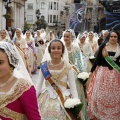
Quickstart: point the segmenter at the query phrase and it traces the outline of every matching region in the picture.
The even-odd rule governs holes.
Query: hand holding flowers
[[[81,117],[80,113],[81,114],[80,112],[82,108],[83,104],[81,103],[80,99],[76,98],[70,98],[66,100],[64,104],[64,107],[68,109],[73,113],[76,118],[77,119]]]
[[[82,72],[77,75],[77,76],[80,81],[84,84],[86,83],[88,78],[89,78],[89,73],[85,72]]]

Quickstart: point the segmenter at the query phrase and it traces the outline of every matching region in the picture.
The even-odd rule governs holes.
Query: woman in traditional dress
[[[82,59],[82,54],[78,45],[78,44],[75,39],[75,35],[73,30],[69,29],[69,30],[64,31],[63,35],[63,39],[65,43],[65,45],[67,49],[69,58],[69,62],[74,66],[76,67],[78,71],[77,72],[75,71],[76,78],[75,82],[76,82],[78,94],[80,99],[82,100],[80,101],[84,104],[83,105],[82,112],[83,110],[85,120],[87,120],[87,105],[84,92],[83,84],[77,79],[77,75],[79,72],[83,72],[83,64],[84,66],[83,62],[84,62]],[[73,39],[74,41],[72,44]]]
[[[14,35],[13,40],[13,41],[17,48],[20,54],[23,59],[24,63],[26,67],[30,74],[30,66],[28,62],[28,57],[26,52],[28,47],[27,43],[24,38],[22,31],[20,28],[17,28]]]
[[[35,44],[36,48],[37,60],[37,65],[38,69],[41,68],[39,67],[44,53],[45,48],[45,44],[44,41],[41,36],[41,31],[39,30],[37,30],[37,32],[35,36]]]
[[[26,31],[25,35],[25,39],[27,43],[28,47],[27,49],[28,61],[30,65],[30,69],[31,73],[35,73],[37,69],[37,63],[36,59],[37,59],[35,48],[35,44],[34,40],[30,31]]]
[[[47,36],[45,31],[46,30],[42,28],[40,31],[41,33],[41,37],[45,43]]]
[[[12,42],[11,41],[8,31],[7,33],[7,30],[3,29],[2,29],[0,35],[0,41]]]
[[[39,96],[39,103],[41,114],[43,120],[73,120],[65,109],[64,106],[64,101],[71,96],[71,99],[77,99],[79,102],[78,95],[74,78],[74,72],[71,65],[68,61],[64,60],[65,54],[67,51],[65,53],[65,47],[61,41],[57,39],[54,40],[52,40],[49,45],[46,49],[46,52],[49,53],[47,60],[47,62],[45,62],[41,63],[41,69],[40,69],[38,82],[36,87],[37,91],[37,95]],[[43,86],[43,82],[45,82],[45,87],[41,87]],[[51,74],[46,74],[46,73],[47,70]],[[59,93],[55,90],[57,89],[59,92]],[[51,85],[51,80],[53,81]],[[46,59],[44,60],[46,61]],[[45,73],[46,75],[45,77]],[[62,101],[61,99],[62,97]],[[43,88],[45,89],[42,89]]]
[[[36,92],[31,79],[25,67],[21,57],[18,52],[16,48],[13,44],[6,42],[0,42],[0,119],[3,120],[41,120],[40,114],[39,112],[37,100],[36,96]]]
[[[93,51],[93,55],[95,53],[98,48],[97,39],[94,39],[94,33],[92,31],[88,33],[88,41],[90,44]]]
[[[47,36],[47,39],[50,43],[51,40],[55,39],[55,35],[54,35],[53,31],[50,31]]]
[[[95,61],[91,70],[91,82],[89,86],[88,97],[88,105],[89,119],[92,120],[119,120],[120,118],[120,77],[120,43],[119,45],[120,40],[120,36],[116,31],[112,30],[108,35],[105,40],[103,44],[99,47],[99,50]]]
[[[91,46],[86,40],[86,35],[84,34],[79,34],[77,40],[78,38],[77,42],[78,41],[79,46],[82,53],[82,57],[84,62],[83,69],[83,71],[88,72],[90,72],[90,70],[92,66],[92,65],[89,60],[90,57],[93,56],[93,52]]]

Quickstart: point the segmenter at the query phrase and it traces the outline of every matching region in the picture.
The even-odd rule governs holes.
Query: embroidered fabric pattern
[[[39,108],[43,108],[41,109],[40,110],[42,115],[42,119],[47,120],[69,120],[66,115],[64,111],[61,106],[59,101],[58,98],[54,99],[51,98],[50,100],[48,93],[46,92],[42,94],[41,93],[41,97],[40,95],[38,102],[39,100]]]
[[[26,116],[24,114],[18,113],[9,109],[6,107],[2,108],[0,110],[0,115],[6,118],[11,118],[13,120],[26,120]]]
[[[119,80],[120,76],[114,69],[109,71],[107,67],[100,67],[96,75],[95,83],[93,83],[94,85],[94,89],[93,87],[92,94],[90,99],[90,103],[88,109],[89,109],[89,113],[92,114],[89,116],[93,115],[97,118],[101,120],[119,120],[120,118],[120,111],[119,107],[120,103],[120,96],[119,98],[120,92],[120,82]]]
[[[17,116],[16,112],[12,111],[5,107],[6,106],[10,103],[14,101],[20,97],[23,93],[29,89],[30,89],[31,85],[32,87],[31,83],[28,82],[28,81],[21,79],[19,79],[18,83],[16,85],[13,90],[13,92],[12,92],[8,95],[5,94],[4,96],[0,98],[0,115],[4,117],[11,118],[11,119],[14,118],[13,120],[25,120],[23,119],[19,119],[21,118],[25,118],[23,117],[24,115],[23,114],[19,114],[19,112]]]
[[[67,87],[67,83],[66,83],[60,80],[65,76],[66,76],[66,75],[71,68],[72,70],[72,66],[70,64],[66,64],[68,65],[59,73],[51,73],[53,79],[59,83],[61,85]]]

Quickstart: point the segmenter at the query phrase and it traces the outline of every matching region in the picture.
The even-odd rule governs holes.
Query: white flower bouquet
[[[86,83],[89,77],[89,73],[86,72],[82,72],[77,75],[77,76],[80,81],[84,84]]]
[[[67,108],[74,108],[74,106],[81,104],[81,103],[80,99],[74,98],[75,99],[70,98],[66,100],[64,104],[64,107]]]
[[[70,110],[74,115],[76,118],[77,120],[77,116],[81,110],[83,105],[80,100],[81,99],[76,98],[72,99],[74,98],[70,98],[66,100],[64,104],[64,106],[65,108]]]

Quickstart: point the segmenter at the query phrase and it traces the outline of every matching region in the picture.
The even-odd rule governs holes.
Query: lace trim
[[[65,76],[66,76],[66,75],[69,71],[70,69],[71,71],[72,67],[70,64],[67,64],[65,68],[64,66],[64,69],[59,73],[51,73],[53,79],[61,85],[67,87],[67,83],[66,83],[60,80]]]
[[[0,110],[0,116],[2,116],[6,118],[9,118],[13,120],[26,120],[26,116],[24,114],[18,113],[9,109],[6,107],[2,108]]]
[[[118,50],[115,55],[115,59],[116,58],[120,56],[120,47],[119,45]]]
[[[12,91],[8,96],[7,94],[3,95],[4,96],[0,98],[0,115],[5,116],[6,116],[6,114],[11,118],[13,118],[13,116],[17,118],[19,118],[23,114],[21,114],[17,116],[16,114],[17,113],[8,109],[7,110],[5,106],[9,105],[8,104],[13,102],[19,98],[25,91],[29,90],[32,85],[32,84],[27,81],[28,80],[20,79],[13,89],[13,93]],[[9,112],[9,114],[6,113]],[[19,119],[14,119],[17,120]]]

